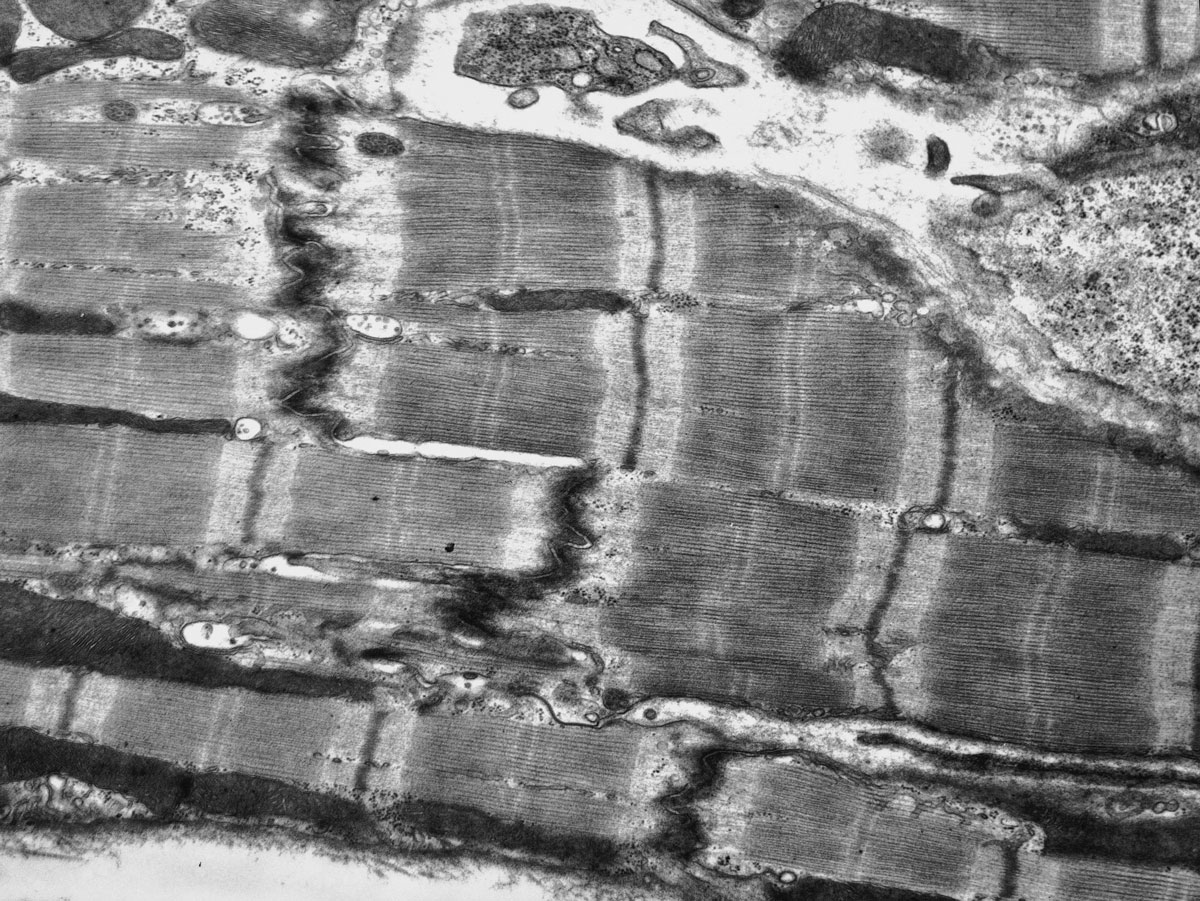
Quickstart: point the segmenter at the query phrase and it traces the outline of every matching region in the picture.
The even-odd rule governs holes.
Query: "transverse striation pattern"
[[[1194,374],[1185,364],[1196,259],[1183,239],[1198,90],[1185,80],[1150,100],[1111,76],[1120,54],[998,24],[992,5],[657,2],[635,16],[647,38],[625,37],[617,3],[588,7],[211,0],[184,13],[146,3],[26,2],[0,5],[0,54],[4,59],[0,281],[0,826],[6,841],[79,829],[211,823],[312,835],[380,859],[497,858],[655,897],[1136,900],[1200,897],[1200,642],[1200,486]],[[786,96],[822,109],[762,114],[745,134],[728,107],[708,126],[667,124],[667,116]],[[856,174],[834,184],[817,162],[798,175],[794,155],[844,147],[828,128],[853,130]],[[1177,56],[1156,11],[1146,13],[1142,63]],[[428,108],[429,59],[465,110]],[[1125,118],[1075,123],[1108,85]],[[1012,134],[1073,122],[1041,156]],[[1162,252],[1127,266],[1135,236]]]

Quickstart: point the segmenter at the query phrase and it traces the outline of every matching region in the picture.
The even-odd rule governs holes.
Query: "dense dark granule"
[[[22,25],[22,10],[17,0],[0,0],[0,65],[7,65],[13,52]]]
[[[1200,863],[1200,829],[1194,811],[1183,810],[1178,817],[1157,816],[1149,820],[1140,816],[1123,819],[1107,810],[1097,816],[1064,810],[1054,799],[1032,793],[1015,796],[1011,793],[994,792],[984,796],[987,800],[1002,803],[1010,815],[1038,823],[1045,831],[1045,852],[1058,854],[1120,860],[1160,866],[1195,866]],[[1162,798],[1171,796],[1173,787],[1161,784],[1141,786],[1133,783],[1125,795],[1116,799],[1130,814],[1161,813],[1162,809],[1155,810],[1155,804],[1165,804]]]
[[[38,21],[52,31],[65,38],[77,41],[89,41],[108,36],[129,26],[150,8],[152,0],[25,0],[29,10]]]
[[[537,290],[522,289],[510,294],[486,294],[481,297],[488,308],[498,312],[545,312],[593,310],[609,313],[623,312],[630,308],[630,302],[620,294],[604,290],[572,290],[550,289]]]
[[[204,434],[229,435],[233,432],[230,423],[223,419],[204,419],[154,418],[124,410],[34,400],[0,392],[0,423],[9,424],[50,423],[64,425],[124,426],[135,430],[163,434]]]
[[[355,140],[356,149],[364,155],[378,157],[387,157],[398,156],[404,152],[404,144],[399,138],[379,132],[365,132],[358,135]]]
[[[726,15],[739,21],[751,19],[760,14],[765,6],[765,0],[723,0],[721,7],[722,12]]]
[[[614,841],[585,834],[554,831],[524,822],[504,820],[467,807],[414,800],[399,802],[373,811],[378,819],[396,828],[408,830],[413,829],[441,837],[458,839],[473,847],[480,846],[516,850],[593,872],[610,869],[620,863],[620,847]]]
[[[1181,539],[1172,535],[1163,535],[1108,532],[1079,528],[1060,522],[1048,522],[1028,523],[1016,520],[1014,524],[1023,537],[1055,544],[1064,544],[1086,551],[1168,562],[1184,559],[1188,552],[1188,545]]]
[[[101,313],[87,311],[70,313],[39,309],[16,300],[0,301],[0,332],[23,333],[50,333],[80,335],[108,335],[115,331],[116,327],[112,320]]]
[[[637,39],[604,33],[592,13],[577,9],[530,6],[509,8],[498,12],[479,12],[468,16],[455,62],[455,73],[486,83],[510,87],[553,85],[573,95],[597,91],[623,95],[640,93],[672,79],[676,70],[668,56]]]
[[[1043,769],[1035,762],[1013,763],[987,753],[969,754],[947,754],[914,745],[894,733],[879,732],[859,735],[856,740],[863,745],[907,749],[943,772],[938,781],[962,798],[1004,809],[1013,818],[1038,824],[1045,832],[1045,853],[1106,858],[1147,864],[1196,866],[1200,861],[1200,831],[1197,827],[1197,813],[1172,802],[1180,784],[1149,775],[1133,776],[1120,794],[1098,795],[1095,803],[1080,804],[1077,797],[1064,804],[1061,788],[1050,792],[1038,788],[1038,778],[1019,788],[1006,780],[989,785],[987,776],[1005,772],[1013,776],[1062,777],[1064,786],[1070,778],[1092,779],[1097,773],[1083,760]],[[1144,817],[1146,813],[1159,814],[1152,819]],[[1166,811],[1179,816],[1162,817]]]
[[[368,700],[373,696],[370,683],[275,669],[262,670],[244,667],[209,652],[174,646],[161,631],[145,621],[120,615],[90,603],[57,599],[28,592],[11,583],[0,581],[0,658],[38,666],[83,666],[89,670],[114,676],[181,682],[209,687],[233,687],[268,693],[282,693],[318,697],[347,697],[357,700]]]
[[[948,170],[951,162],[951,154],[947,142],[943,139],[935,135],[930,135],[926,141],[927,162],[926,173],[932,177],[940,176]]]
[[[363,0],[212,0],[192,15],[189,26],[200,43],[222,52],[244,56],[269,64],[297,68],[323,66],[335,60],[349,50],[355,38],[358,12],[364,4]]]
[[[1132,780],[1125,791],[1108,799],[1096,810],[1084,812],[1074,804],[1067,808],[1054,794],[1027,790],[1009,791],[972,786],[968,780],[954,789],[983,803],[1002,806],[1011,817],[1037,823],[1045,831],[1045,852],[1049,854],[1111,859],[1157,866],[1196,866],[1200,861],[1200,835],[1195,812],[1175,806],[1180,816],[1161,817],[1177,787],[1155,779]],[[1148,819],[1144,815],[1152,812],[1160,815]]]
[[[55,774],[66,775],[97,787],[129,796],[146,806],[153,815],[168,821],[191,819],[190,811],[251,821],[285,818],[327,829],[347,839],[366,844],[372,843],[377,834],[364,809],[353,801],[300,788],[279,780],[233,773],[195,772],[168,762],[91,743],[52,739],[28,728],[0,728],[0,782],[29,780]]]
[[[952,901],[945,896],[863,883],[849,883],[812,877],[802,876],[789,885],[770,885],[767,891],[767,898],[771,901]]]
[[[151,29],[134,28],[94,41],[66,47],[43,47],[20,49],[12,55],[9,67],[10,76],[18,83],[29,83],[88,60],[132,56],[159,61],[172,61],[182,57],[185,49],[183,42],[167,33]]]
[[[860,60],[887,67],[899,67],[947,81],[961,81],[985,73],[995,60],[982,44],[959,31],[939,26],[925,20],[905,17],[849,3],[837,3],[817,10],[804,19],[782,44],[778,52],[778,58],[783,70],[797,80],[808,81],[820,78],[841,62]]]

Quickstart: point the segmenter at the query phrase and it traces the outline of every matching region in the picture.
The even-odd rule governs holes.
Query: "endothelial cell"
[[[467,17],[455,61],[455,73],[489,84],[517,88],[553,85],[574,96],[592,92],[605,92],[624,96],[643,92],[674,78],[676,69],[669,57],[640,39],[606,33],[590,11],[538,5],[476,12]]]
[[[677,77],[691,88],[715,88],[734,87],[744,84],[747,80],[747,74],[736,66],[718,60],[706,53],[696,41],[686,35],[671,29],[657,21],[652,21],[649,31],[652,35],[670,40],[680,48],[685,57],[685,65],[677,69]]]

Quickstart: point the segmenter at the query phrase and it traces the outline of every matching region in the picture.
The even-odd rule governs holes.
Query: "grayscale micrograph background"
[[[0,901],[154,898],[811,901],[1186,901],[1200,897],[1200,571],[1200,5],[1191,0],[0,0]]]

